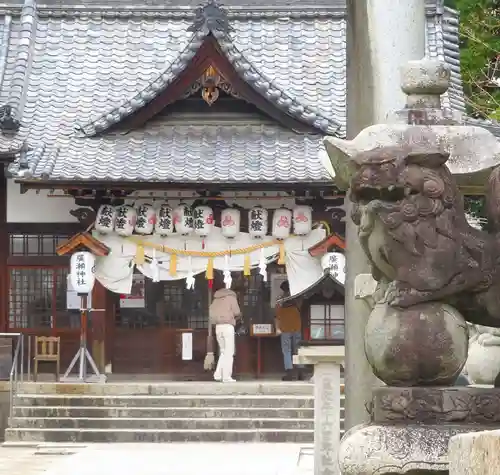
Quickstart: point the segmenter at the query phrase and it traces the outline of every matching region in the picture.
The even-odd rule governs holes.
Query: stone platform
[[[342,440],[339,452],[340,467],[343,475],[374,474],[380,475],[409,474],[448,474],[448,445],[451,437],[463,433],[496,429],[500,429],[500,389],[463,387],[435,388],[412,387],[408,388],[383,387],[375,389],[371,411],[371,423],[355,427],[346,433]]]

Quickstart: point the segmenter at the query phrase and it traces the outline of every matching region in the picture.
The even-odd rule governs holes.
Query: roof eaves
[[[296,300],[304,297],[308,298],[316,293],[318,289],[325,281],[330,280],[335,284],[340,293],[344,294],[345,290],[344,284],[337,279],[334,274],[331,273],[329,269],[325,269],[324,274],[315,282],[305,289],[296,294],[285,297],[280,299],[276,301],[276,304],[284,307],[291,306]]]
[[[463,113],[466,111],[461,72],[460,59],[460,45],[459,22],[459,12],[453,9],[445,7],[442,21],[443,37],[443,45],[445,62],[450,66],[450,83],[451,87],[448,91],[448,96],[451,107],[455,110]]]

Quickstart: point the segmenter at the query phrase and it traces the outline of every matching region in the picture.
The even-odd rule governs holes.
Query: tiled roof
[[[76,138],[59,143],[56,147],[39,147],[28,154],[28,168],[24,173],[25,178],[41,178],[45,180],[77,180],[86,181],[101,180],[121,182],[131,181],[192,183],[199,182],[231,183],[286,182],[331,182],[320,160],[321,136],[298,134],[276,125],[205,125],[201,126],[177,124],[165,128],[160,121],[155,125],[123,135],[110,134],[93,138]],[[16,173],[20,171],[18,162],[11,167],[11,172]]]
[[[143,108],[147,103],[151,102],[171,85],[187,67],[194,58],[197,52],[210,34],[214,36],[223,53],[241,77],[250,85],[278,109],[326,134],[337,135],[342,124],[331,117],[332,111],[323,115],[320,110],[317,97],[303,97],[304,101],[298,100],[290,89],[294,82],[303,83],[295,74],[296,65],[285,64],[278,74],[275,66],[281,62],[279,57],[284,51],[280,45],[289,49],[291,39],[287,34],[283,39],[272,27],[267,35],[262,25],[257,29],[246,21],[246,29],[242,28],[232,36],[225,10],[216,8],[216,12],[224,12],[224,21],[210,23],[201,18],[186,46],[164,71],[131,98],[79,128],[85,135],[91,136],[103,131]],[[248,53],[252,60],[248,59],[242,48],[255,47],[257,42],[250,37],[258,30],[263,42],[258,42],[258,50],[259,64],[255,64],[258,56]],[[302,56],[300,60],[300,72],[306,73],[309,68],[319,70],[315,59]],[[323,30],[324,36],[315,31],[314,37],[321,37],[324,45],[332,33],[328,28],[324,31],[321,24],[316,24],[317,28]],[[307,44],[311,29],[303,29],[297,37],[302,45]],[[303,89],[303,94],[318,88],[322,90],[324,85],[328,88],[332,84],[312,83],[307,90]],[[241,49],[235,43],[245,32],[248,36],[248,40],[242,43]],[[271,74],[262,72],[270,66],[273,70]],[[194,27],[186,28],[185,33],[189,35]],[[344,32],[341,28],[337,33],[340,39]],[[342,40],[337,43],[342,46]]]
[[[450,88],[443,98],[443,105],[445,108],[452,109],[461,113],[465,112],[465,104],[460,67],[459,38],[459,16],[457,11],[446,7],[443,10],[443,15],[431,15],[427,17],[427,52],[428,56],[434,59],[439,59],[446,62],[449,66],[451,75],[450,82]]]
[[[22,122],[31,143],[51,142],[65,136],[74,135],[75,127],[98,118],[103,114],[129,103],[130,99],[150,86],[171,67],[175,68],[182,54],[192,55],[188,47],[192,34],[188,30],[193,20],[178,16],[160,17],[145,15],[141,18],[118,15],[111,17],[97,12],[89,15],[76,15],[69,18],[52,15],[38,18]],[[335,119],[345,125],[346,107],[345,83],[346,67],[345,20],[334,14],[315,17],[296,17],[231,19],[232,54],[236,54],[235,49],[243,53],[248,63],[271,83],[304,106],[318,111],[322,116]],[[9,85],[15,68],[19,34],[19,22],[14,22],[4,84]],[[10,87],[3,87],[1,102],[6,102],[12,93]]]
[[[26,0],[20,15],[0,17],[0,38],[7,38],[0,44],[0,105],[13,101],[17,113],[21,114],[21,128],[15,140],[27,142],[32,150],[10,169],[14,172],[21,166],[28,167],[34,179],[46,178],[55,179],[86,177],[118,179],[117,170],[124,167],[134,171],[130,156],[152,168],[153,151],[172,147],[180,153],[186,153],[185,162],[198,171],[197,180],[212,180],[215,172],[206,168],[199,153],[201,132],[195,127],[191,129],[193,144],[185,144],[186,139],[179,136],[178,130],[187,130],[185,125],[166,126],[163,134],[135,130],[127,135],[108,134],[100,138],[82,138],[82,133],[93,135],[96,124],[102,128],[147,102],[183,68],[200,38],[188,30],[193,21],[193,1],[184,7],[172,5],[182,0],[148,1],[148,6],[137,6],[136,0],[98,6],[99,0],[74,1],[48,0],[37,10],[33,0]],[[346,12],[343,0],[318,0],[317,8],[290,6],[283,0],[277,7],[228,7],[231,33],[220,41],[228,58],[246,81],[289,114],[314,123],[330,133],[340,122],[339,135],[345,134],[346,114]],[[220,180],[246,180],[240,164],[250,165],[248,181],[265,181],[278,175],[289,180],[323,180],[324,176],[317,157],[316,138],[298,136],[277,126],[261,125],[269,133],[274,130],[276,140],[256,140],[254,124],[243,131],[239,126],[208,127],[206,134],[219,137],[209,155],[217,157]],[[457,63],[458,45],[457,15],[451,10],[441,8],[441,0],[429,0],[427,7],[427,51],[430,56],[445,59],[452,68],[452,84],[445,104],[462,112],[464,104],[459,67]],[[180,181],[195,177],[178,164],[174,166],[158,155],[156,160],[164,166],[164,180]],[[239,159],[235,167],[221,151],[231,149]],[[260,179],[252,167],[257,162],[261,168]],[[288,168],[284,169],[283,157],[291,157]],[[254,156],[245,158],[240,153],[252,150]],[[267,143],[276,143],[276,151],[272,154]],[[240,5],[239,0],[227,0],[229,5]],[[123,172],[122,179],[132,179],[131,174]],[[142,179],[151,171],[140,169]],[[238,141],[251,140],[248,147]],[[284,144],[285,136],[290,142],[289,149]],[[126,149],[129,157],[120,156]],[[202,163],[192,162],[198,156]]]

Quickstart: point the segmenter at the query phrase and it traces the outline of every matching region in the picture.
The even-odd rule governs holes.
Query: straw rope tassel
[[[170,254],[170,259],[169,272],[171,276],[176,276],[177,274],[177,255],[175,254]]]
[[[145,249],[143,245],[137,245],[135,260],[136,264],[139,265],[143,265],[145,262]]]
[[[210,257],[208,260],[206,271],[206,279],[210,281],[214,279],[214,261],[213,257]]]
[[[279,254],[278,265],[285,265],[285,245],[284,241],[280,241],[279,246]]]
[[[250,276],[251,274],[251,269],[250,254],[246,254],[244,257],[244,276]]]

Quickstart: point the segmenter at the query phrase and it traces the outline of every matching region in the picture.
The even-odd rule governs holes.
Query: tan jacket
[[[209,309],[209,314],[210,324],[214,325],[221,324],[230,324],[234,326],[236,322],[235,319],[241,315],[240,307],[239,307],[236,293],[229,289],[221,289],[215,292],[212,303]]]

